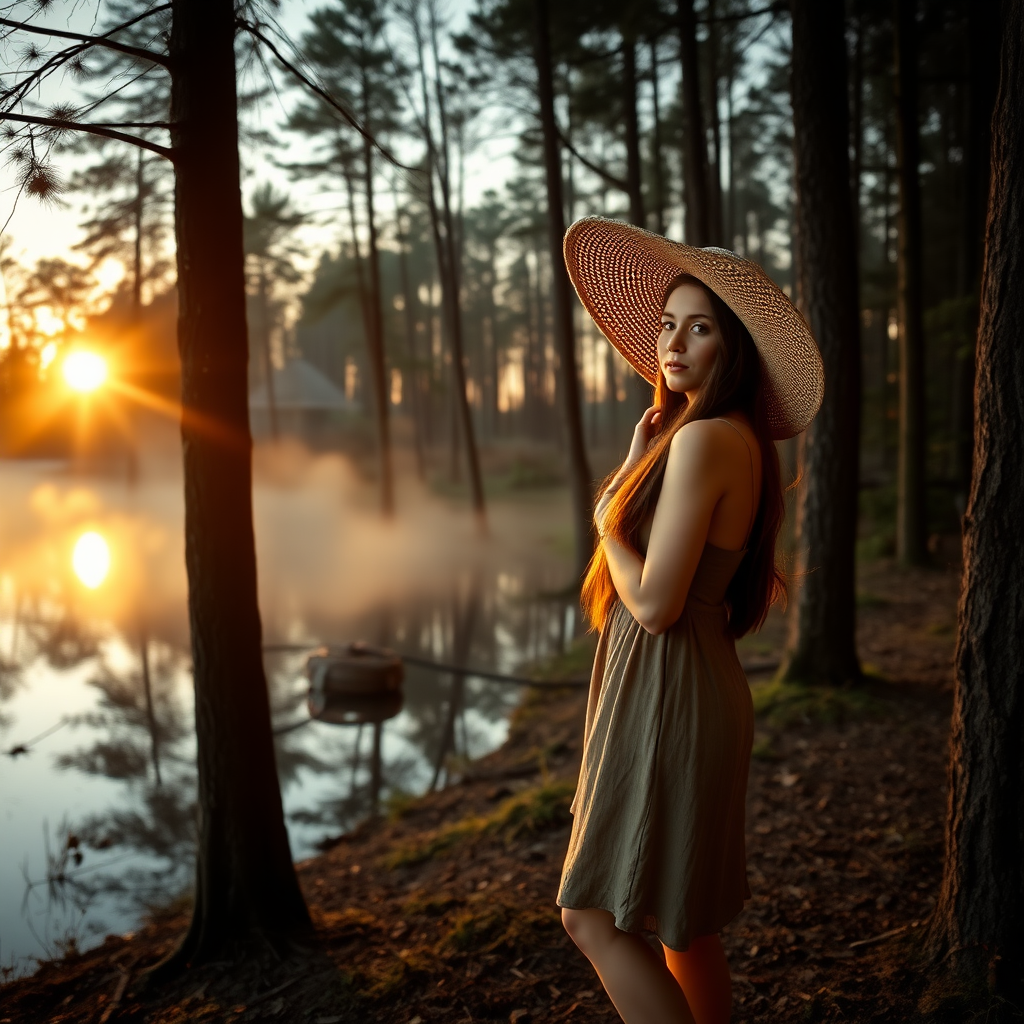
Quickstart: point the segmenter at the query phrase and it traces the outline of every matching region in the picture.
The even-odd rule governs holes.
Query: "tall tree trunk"
[[[997,5],[979,3],[968,6],[967,77],[967,143],[964,154],[964,195],[962,253],[964,265],[964,297],[976,295],[979,289],[984,221],[989,189],[992,110],[996,92],[999,42]],[[954,403],[951,473],[956,486],[956,499],[962,512],[970,488],[974,405],[973,399],[975,353],[972,345],[957,353],[954,375],[955,398]]]
[[[368,364],[372,367],[373,359],[372,352],[373,340],[372,312],[358,231],[354,181],[351,166],[346,162],[342,169],[346,187],[351,243],[356,275],[358,296],[367,352]],[[368,414],[372,414],[367,398],[367,390],[364,385],[360,390],[361,405]],[[373,376],[371,368],[367,376]]]
[[[139,631],[140,667],[148,730],[150,735],[151,747],[151,758],[154,770],[155,783],[157,787],[162,786],[162,780],[159,755],[159,733],[155,715],[149,657],[149,645],[147,628],[143,621]]]
[[[276,441],[279,437],[279,425],[274,376],[274,369],[270,341],[270,306],[268,298],[268,284],[265,269],[261,261],[258,272],[258,297],[260,306],[259,343],[266,383],[267,405],[271,438]]]
[[[631,32],[624,31],[622,37],[622,95],[626,153],[626,180],[630,221],[637,226],[645,227],[645,214],[642,190],[642,171],[637,107],[636,41]]]
[[[538,78],[538,95],[543,136],[545,171],[548,206],[548,234],[552,280],[553,325],[560,366],[559,380],[568,448],[575,545],[575,567],[578,577],[582,578],[593,551],[592,496],[593,483],[583,435],[572,309],[571,287],[562,252],[562,242],[565,232],[560,155],[555,116],[547,0],[534,0],[534,57]]]
[[[851,170],[851,195],[854,227],[859,251],[861,190],[863,155],[864,60],[863,49],[864,25],[863,12],[858,9],[854,23],[855,32],[850,103],[851,115],[850,129],[851,133],[850,147],[852,155]]]
[[[908,565],[927,565],[926,484],[926,425],[922,277],[923,252],[919,169],[920,153],[918,116],[916,0],[894,0],[894,40],[897,173],[899,190],[897,284],[900,365],[899,374],[899,442],[898,446],[896,547],[898,560]]]
[[[418,477],[422,481],[426,481],[426,461],[424,449],[423,420],[421,409],[421,394],[415,310],[413,304],[415,298],[411,288],[406,247],[409,239],[403,226],[403,213],[399,205],[397,190],[394,194],[396,226],[399,256],[400,286],[402,290],[406,351],[409,368],[407,385],[413,429],[414,450]]]
[[[652,116],[653,120],[651,140],[651,154],[653,193],[652,197],[655,219],[655,231],[660,234],[665,234],[665,219],[664,215],[666,202],[665,191],[660,108],[658,55],[657,38],[652,36],[650,43],[651,76],[652,88]]]
[[[174,0],[169,50],[172,62],[172,141],[177,154],[175,187],[179,309],[178,336],[182,370],[185,542],[197,738],[199,832],[193,919],[185,939],[165,968],[219,959],[258,934],[271,938],[309,930],[310,922],[292,863],[275,763],[267,688],[262,659],[251,497],[251,446],[247,402],[247,339],[235,89],[234,10],[230,0]]]
[[[856,241],[850,198],[846,62],[842,6],[813,0],[792,0],[792,89],[796,202],[797,270],[800,302],[821,350],[827,387],[822,407],[805,434],[797,535],[803,567],[794,632],[784,671],[787,677],[802,681],[841,684],[861,677],[855,646],[855,576],[854,553],[857,514],[861,363],[860,359]]]
[[[712,141],[713,160],[709,161],[708,172],[708,189],[710,242],[717,245],[721,244],[722,232],[721,155],[721,131],[718,102],[718,89],[719,77],[718,68],[719,46],[719,35],[715,0],[708,0],[707,13],[709,24],[709,32],[706,48],[707,55],[708,85],[707,107]]]
[[[693,0],[678,0],[677,12],[682,70],[682,91],[684,126],[683,135],[683,155],[686,243],[701,247],[711,244],[711,231],[708,178],[708,158],[701,99],[699,57],[696,33],[696,19]]]
[[[974,983],[988,984],[993,993],[1021,1006],[1024,952],[1024,745],[1024,631],[1021,627],[1021,609],[1024,605],[1024,546],[1017,542],[1024,495],[1024,332],[1024,204],[1024,1],[1009,0],[1003,5],[999,91],[992,126],[991,181],[977,351],[976,413],[973,480],[965,519],[963,591],[959,607],[944,876],[930,931],[939,984],[954,967]]]
[[[132,310],[133,320],[137,323],[141,318],[141,293],[143,273],[142,266],[142,243],[145,183],[144,170],[144,151],[140,146],[136,154],[136,193],[133,208],[133,264],[132,287]]]
[[[368,298],[369,313],[371,370],[377,428],[381,507],[382,515],[387,518],[394,516],[394,492],[389,413],[389,384],[387,373],[378,246],[375,213],[373,162],[373,146],[368,137],[363,140],[363,164],[366,205],[368,241],[369,287]],[[364,124],[369,124],[364,103]],[[368,86],[363,82],[364,96]]]
[[[441,192],[442,208],[438,209],[434,194],[433,177],[428,183],[430,213],[442,290],[444,308],[447,312],[452,356],[453,396],[453,444],[457,443],[457,432],[461,433],[468,465],[473,505],[478,529],[484,534],[487,529],[486,506],[474,427],[467,394],[465,351],[463,333],[459,254],[452,211],[449,167],[450,163],[450,148],[444,88],[440,78],[441,61],[439,54],[436,8],[432,2],[428,7],[429,27],[436,74],[434,85],[441,131],[439,144],[435,143],[431,121],[429,94],[424,57],[424,47],[418,15],[413,22],[425,116],[425,137],[431,174],[436,172]]]

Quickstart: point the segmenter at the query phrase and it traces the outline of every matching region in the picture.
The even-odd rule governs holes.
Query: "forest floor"
[[[187,907],[161,913],[132,936],[113,936],[89,952],[42,964],[36,973],[0,987],[0,1024],[55,1022],[302,1022],[306,1024],[432,1024],[436,1022],[615,1022],[617,1018],[588,964],[561,929],[554,899],[569,830],[568,808],[578,769],[585,691],[563,688],[533,691],[516,713],[506,745],[468,768],[457,784],[394,808],[389,818],[365,824],[298,868],[320,942],[279,959],[268,950],[239,964],[220,963],[193,969],[161,988],[146,990],[143,971],[170,950],[187,925]],[[748,862],[753,899],[723,934],[734,977],[734,1022],[916,1020],[921,992],[908,958],[934,903],[940,877],[958,568],[913,571],[878,562],[859,567],[859,645],[869,676],[861,690],[811,691],[779,688],[766,670],[784,640],[781,618],[741,645],[741,657],[763,669],[751,678],[759,716],[749,789]],[[568,678],[585,672],[588,650],[581,646],[572,659],[549,669]]]

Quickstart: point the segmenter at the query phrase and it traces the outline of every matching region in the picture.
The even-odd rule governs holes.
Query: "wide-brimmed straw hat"
[[[629,224],[598,217],[587,217],[574,222],[566,232],[563,248],[568,272],[582,302],[602,332],[639,374],[654,385],[659,377],[657,346],[665,287],[679,274],[691,274],[715,292],[736,314],[749,331],[761,357],[762,380],[770,428],[774,439],[790,438],[805,429],[820,408],[825,385],[820,352],[807,323],[790,300],[759,265],[722,248],[686,246]]]

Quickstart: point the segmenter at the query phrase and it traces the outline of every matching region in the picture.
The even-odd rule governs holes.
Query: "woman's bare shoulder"
[[[729,453],[740,438],[736,427],[721,419],[694,419],[677,430],[670,444],[670,456],[686,458],[715,458]]]

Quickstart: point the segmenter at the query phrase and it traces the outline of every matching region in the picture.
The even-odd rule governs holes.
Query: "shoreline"
[[[114,936],[90,952],[55,962],[0,988],[0,1019],[8,1024],[42,1021],[284,1021],[401,1024],[474,1020],[532,1021],[617,1021],[589,965],[562,931],[553,898],[568,835],[568,812],[580,756],[585,693],[561,688],[531,691],[513,716],[506,745],[476,763],[462,781],[407,803],[390,818],[367,822],[297,867],[319,943],[279,959],[265,950],[240,964],[198,967],[153,994],[138,990],[139,973],[169,950],[187,925],[187,907],[149,921],[131,940]],[[748,868],[754,898],[722,935],[734,974],[734,1021],[905,1020],[918,997],[899,969],[929,911],[940,873],[952,646],[948,624],[954,613],[958,579],[953,572],[913,573],[882,562],[866,567],[862,584],[886,597],[864,605],[859,643],[873,672],[855,701],[839,690],[802,703],[764,679],[752,682],[761,710],[748,798]]]

